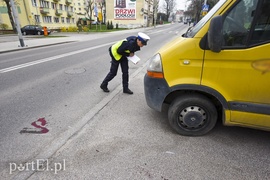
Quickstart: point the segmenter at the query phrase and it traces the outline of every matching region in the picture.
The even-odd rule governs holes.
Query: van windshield
[[[188,30],[184,35],[184,37],[190,37],[190,38],[195,36],[195,35],[205,24],[215,13],[226,1],[227,0],[220,0],[204,17],[193,27],[189,29]]]

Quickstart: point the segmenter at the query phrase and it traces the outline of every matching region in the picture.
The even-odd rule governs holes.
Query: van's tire
[[[174,130],[176,130],[179,134],[187,136],[199,136],[204,135],[210,131],[215,125],[217,121],[218,115],[217,110],[213,103],[206,97],[202,95],[198,94],[186,94],[179,97],[172,102],[170,106],[168,111],[168,115],[169,123]]]

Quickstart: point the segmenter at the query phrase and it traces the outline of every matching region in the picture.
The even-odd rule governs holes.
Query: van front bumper
[[[154,78],[150,77],[146,74],[144,78],[144,88],[145,98],[147,103],[149,107],[157,111],[161,112],[162,110],[162,106],[166,97],[170,92],[170,89],[165,79],[161,78]]]

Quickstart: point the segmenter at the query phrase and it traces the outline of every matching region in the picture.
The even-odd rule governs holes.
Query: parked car
[[[44,35],[44,28],[42,26],[38,25],[27,25],[21,28],[21,30],[22,34],[25,35]],[[47,28],[48,35],[49,34],[51,33],[50,29]]]
[[[97,21],[92,21],[91,24],[93,25],[97,25],[95,24],[99,25],[99,22]]]

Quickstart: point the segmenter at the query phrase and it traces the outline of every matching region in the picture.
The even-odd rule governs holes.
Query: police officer
[[[109,53],[112,59],[111,64],[110,70],[100,86],[101,89],[105,92],[109,92],[108,86],[108,82],[112,80],[117,74],[117,72],[119,65],[120,64],[122,72],[122,77],[123,93],[132,94],[134,93],[129,89],[128,85],[129,79],[129,74],[128,69],[129,71],[128,61],[127,57],[129,56],[132,57],[136,51],[139,51],[141,47],[147,45],[147,41],[150,40],[150,37],[144,33],[140,32],[137,37],[135,36],[130,36],[125,39],[118,42],[113,45],[109,48]]]

